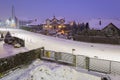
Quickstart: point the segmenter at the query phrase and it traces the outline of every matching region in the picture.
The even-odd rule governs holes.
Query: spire
[[[15,9],[13,4],[12,6],[12,17],[14,20],[15,16]]]
[[[15,15],[15,10],[14,5],[12,5],[12,9],[11,22],[11,27],[15,27],[19,25],[19,23],[17,17]]]

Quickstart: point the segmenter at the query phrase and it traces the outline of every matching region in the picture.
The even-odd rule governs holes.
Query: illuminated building
[[[12,15],[10,19],[9,18],[10,25],[9,26],[14,28],[18,28],[19,24],[18,18],[15,16],[15,9],[13,5],[12,8]]]
[[[12,14],[11,17],[4,21],[0,21],[0,27],[5,27],[8,28],[6,27],[13,28],[19,28],[19,21],[17,17],[15,15],[15,10],[13,5],[12,7],[12,12],[11,10]]]
[[[44,24],[43,25],[43,29],[46,30],[58,30],[66,27],[65,23],[65,19],[60,19],[58,20],[54,15],[53,19],[46,19],[46,23]]]

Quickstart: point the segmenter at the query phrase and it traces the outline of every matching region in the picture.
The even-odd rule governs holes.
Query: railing
[[[70,53],[58,52],[48,50],[44,50],[44,48],[41,48],[37,49],[26,52],[14,55],[15,56],[11,56],[6,58],[1,58],[0,61],[0,73],[8,70],[17,66],[31,62],[36,59],[38,58],[46,60],[53,61],[57,63],[62,63],[74,66],[78,68],[81,68],[86,69],[90,71],[94,71],[101,72],[109,74],[120,75],[120,62],[113,61],[100,59],[87,57],[88,56],[79,55],[75,55]]]
[[[86,56],[80,55],[75,55],[70,53],[58,52],[47,50],[43,50],[45,51],[41,52],[41,59],[50,60],[51,60],[58,63],[60,62],[61,64],[61,62],[64,63],[69,64],[78,68],[81,68],[86,69],[90,71],[94,71],[99,72],[110,74],[115,74],[120,75],[120,62],[113,61],[101,59],[95,58],[91,58]]]

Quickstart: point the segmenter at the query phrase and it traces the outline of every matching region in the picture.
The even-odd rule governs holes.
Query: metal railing
[[[42,51],[41,54],[41,59],[51,60],[56,62],[60,62],[73,65],[74,66],[80,68],[86,69],[90,71],[94,71],[99,72],[110,74],[115,74],[120,75],[120,62],[113,61],[101,59],[95,58],[91,58],[86,56],[80,55],[75,55],[70,53],[58,52],[47,50],[40,50]]]

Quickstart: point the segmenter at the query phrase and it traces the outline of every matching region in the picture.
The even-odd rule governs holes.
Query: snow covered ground
[[[17,53],[28,51],[29,50],[25,47],[17,48],[15,48],[11,45],[5,44],[2,40],[0,43],[0,58],[9,56],[13,55]]]
[[[14,49],[10,46],[6,46],[7,45],[2,42],[0,42],[0,57],[4,57],[16,54],[22,51],[27,51],[29,50],[38,48],[43,46],[46,48],[44,49],[52,50],[60,52],[63,52],[72,53],[72,49],[76,49],[75,50],[73,53],[73,54],[78,55],[83,55],[91,57],[95,57],[96,56],[100,59],[104,59],[116,61],[120,61],[120,57],[119,59],[120,53],[120,47],[119,45],[101,44],[90,43],[80,42],[69,40],[62,39],[48,36],[43,35],[26,31],[18,29],[7,29],[7,31],[10,31],[14,37],[15,36],[21,38],[25,40],[26,47],[24,47],[20,49],[18,48],[20,50]],[[38,65],[35,66],[33,65],[28,68],[22,69],[16,69],[19,71],[11,72],[9,77],[8,75],[0,80],[28,80],[32,78],[34,79],[40,75],[37,74],[40,74],[44,76],[48,75],[49,72],[52,74],[50,75],[55,77],[51,80],[55,80],[60,76],[65,76],[61,74],[55,76],[56,73],[57,75],[59,71],[63,71],[63,74],[66,74],[67,77],[67,75],[65,71],[64,73],[64,68],[66,69],[70,75],[74,75],[74,74],[70,74],[71,69],[67,67],[60,68],[54,68],[49,66],[51,65],[41,65],[37,63]],[[119,76],[115,75],[110,75],[112,79],[110,80],[119,80],[120,78]],[[72,72],[78,75],[82,75],[81,74],[76,72],[75,70],[71,70],[74,71]],[[41,68],[43,72],[47,70],[50,71],[48,72],[44,72],[44,74],[41,74]],[[6,29],[0,28],[1,31],[6,31]],[[60,77],[60,80],[68,80],[70,79],[66,79],[68,78],[62,79]],[[78,80],[74,78],[74,77],[72,77],[73,80]],[[58,66],[54,65],[54,67],[60,67]],[[49,80],[51,78],[49,74],[49,76],[50,78],[46,80]],[[82,79],[85,80],[90,80],[90,79]],[[9,51],[13,49],[13,51],[14,52]],[[4,44],[6,48],[2,48],[5,47],[3,46]],[[77,78],[80,76],[76,77],[75,78]],[[83,77],[81,77],[81,78],[85,78]],[[40,77],[39,80],[41,80]],[[91,80],[94,80],[92,78]],[[69,78],[71,79],[70,76]],[[43,64],[45,64],[44,62]],[[82,76],[84,76],[83,74]]]
[[[9,31],[11,32],[13,36],[16,36],[25,40],[26,50],[29,50],[38,48],[43,46],[46,48],[44,49],[51,50],[61,52],[63,52],[72,53],[72,49],[76,49],[75,50],[73,53],[73,54],[78,55],[84,55],[89,57],[93,57],[97,56],[99,59],[103,59],[116,61],[120,61],[120,57],[119,59],[120,53],[120,45],[103,44],[90,43],[80,42],[69,40],[62,39],[54,37],[47,36],[35,33],[22,30],[18,29],[7,29]],[[1,32],[2,31],[6,30],[6,29],[0,28]],[[1,55],[4,51],[2,53],[0,52]],[[11,55],[10,52],[9,55]],[[4,55],[1,56],[4,57]]]
[[[76,68],[68,66],[58,64],[44,61],[42,61],[39,59],[35,60],[31,65],[25,67],[19,68],[15,70],[11,70],[7,75],[0,79],[1,80],[102,80],[98,77],[105,76],[106,76],[106,74],[95,72],[90,71],[92,72],[90,72],[86,70],[82,69],[79,68],[79,70]],[[119,80],[120,78],[120,76],[116,75],[109,75],[111,79],[112,80]]]
[[[65,66],[58,64],[47,62],[40,61],[39,59],[37,60],[31,64],[28,68],[18,69],[12,72],[5,77],[4,77],[1,79],[0,80],[101,80],[100,77],[89,74],[84,73],[76,71],[76,70],[67,66]]]

